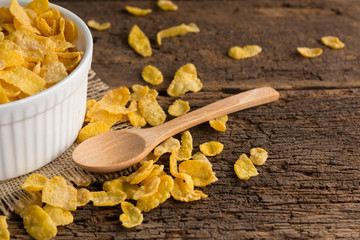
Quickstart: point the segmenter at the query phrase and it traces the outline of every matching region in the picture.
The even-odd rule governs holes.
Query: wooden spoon
[[[223,99],[211,104],[174,119],[163,124],[155,127],[139,129],[127,129],[105,133],[91,138],[78,145],[74,151],[72,156],[74,161],[82,168],[89,171],[103,173],[118,171],[129,167],[137,163],[143,159],[160,143],[173,135],[202,123],[223,115],[274,101],[279,98],[279,93],[270,86],[251,90]]]

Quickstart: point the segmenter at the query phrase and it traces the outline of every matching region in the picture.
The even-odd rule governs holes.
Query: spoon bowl
[[[73,161],[87,171],[103,173],[118,171],[129,167],[139,162],[143,159],[160,143],[170,137],[180,132],[212,119],[241,110],[274,101],[279,98],[279,93],[270,86],[251,90],[223,99],[211,104],[174,119],[156,127],[141,129],[127,129],[105,133],[91,138],[78,145],[73,152]]]

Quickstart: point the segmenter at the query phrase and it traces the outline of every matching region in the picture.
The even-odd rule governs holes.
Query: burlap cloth
[[[73,161],[71,156],[74,149],[78,143],[76,142],[59,157],[43,167],[31,173],[15,178],[10,179],[8,180],[0,181],[0,213],[7,215],[14,209],[15,202],[19,199],[25,199],[30,197],[27,192],[21,189],[21,185],[28,176],[33,173],[39,173],[44,175],[49,178],[56,176],[61,176],[78,186],[86,186],[95,181],[102,181],[118,177],[125,174],[126,175],[132,172],[137,167],[130,168],[119,172],[107,174],[96,174],[85,171],[78,167]],[[109,90],[109,86],[108,86],[98,78],[93,70],[89,70],[88,90],[87,97],[93,99],[99,100]],[[120,123],[112,127],[112,130],[131,127],[125,123]]]

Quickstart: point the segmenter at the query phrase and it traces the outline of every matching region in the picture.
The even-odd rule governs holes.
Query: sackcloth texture
[[[42,174],[48,178],[52,178],[54,176],[61,176],[78,186],[86,186],[95,181],[103,181],[121,176],[122,175],[127,175],[135,170],[136,166],[118,172],[105,174],[97,174],[88,172],[83,170],[74,163],[71,156],[74,149],[79,144],[76,140],[63,154],[43,167],[25,175],[16,178],[0,181],[0,215],[3,214],[7,215],[13,212],[16,201],[30,199],[31,196],[25,191],[20,188],[22,184],[28,176],[34,173]],[[88,99],[94,99],[99,100],[104,96],[109,89],[109,86],[104,83],[101,79],[97,77],[95,71],[91,70],[89,72],[87,96]],[[111,130],[117,130],[125,128],[132,128],[126,123],[122,122],[113,126]]]

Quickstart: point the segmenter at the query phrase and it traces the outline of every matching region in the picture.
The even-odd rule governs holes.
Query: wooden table
[[[151,63],[162,71],[165,79],[161,85],[153,87],[160,92],[159,102],[165,110],[175,98],[167,96],[166,89],[178,68],[187,63],[193,63],[204,86],[201,92],[184,94],[181,98],[190,102],[192,109],[196,109],[214,101],[254,87],[271,86],[280,91],[280,100],[274,103],[231,114],[226,132],[216,132],[206,124],[190,129],[194,139],[195,152],[202,142],[216,140],[224,143],[224,150],[220,155],[210,158],[219,181],[202,189],[210,197],[200,201],[185,203],[169,199],[159,207],[144,215],[144,224],[132,229],[124,229],[118,219],[121,212],[121,207],[103,208],[88,205],[76,211],[74,224],[59,228],[57,239],[155,239],[159,238],[184,239],[330,239],[338,238],[360,239],[360,112],[360,2],[356,0],[335,0],[313,1],[309,0],[187,1],[176,1],[180,9],[175,12],[165,12],[157,9],[155,1],[106,1],[56,0],[55,3],[73,11],[84,20],[110,21],[113,27],[103,32],[92,31],[94,42],[94,54],[92,67],[101,79],[112,87],[126,86],[130,87],[134,84],[145,84],[140,74],[143,67]],[[242,153],[248,153],[252,147],[261,147],[269,151],[270,157],[264,166],[258,167],[260,174],[247,181],[239,180],[233,170],[233,164]],[[129,29],[137,23],[150,39],[153,49],[153,56],[146,58],[139,56],[127,44]],[[165,39],[161,47],[156,44],[156,32],[167,27],[195,22],[201,29],[200,33]],[[227,55],[228,49],[234,45],[258,44],[264,49],[259,56],[245,60],[232,60]],[[8,222],[13,239],[28,239],[20,218],[13,214]],[[336,35],[347,44],[343,50],[333,50],[322,45],[319,39],[325,35]],[[312,59],[301,57],[295,49],[300,46],[321,47],[324,51],[320,57]],[[153,13],[144,17],[131,16],[123,10],[126,5],[153,9]],[[100,190],[101,183],[94,183],[91,188]]]

